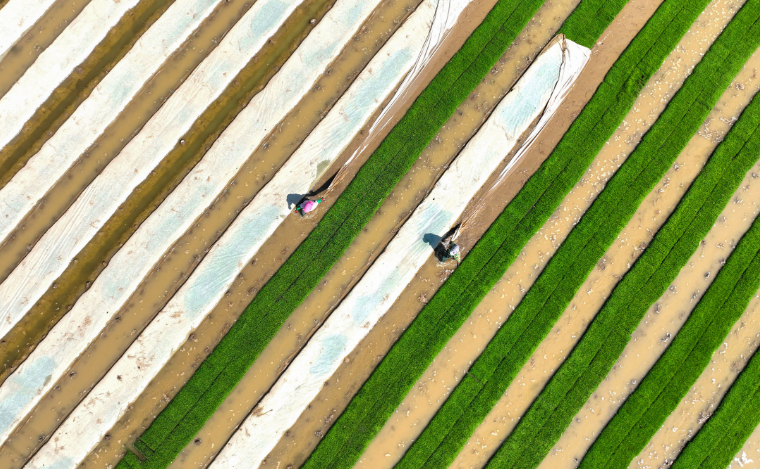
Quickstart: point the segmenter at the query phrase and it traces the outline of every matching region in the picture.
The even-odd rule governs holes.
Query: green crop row
[[[727,467],[760,422],[760,353],[756,352],[726,394],[715,412],[685,447],[671,467],[673,469],[721,469]],[[750,269],[754,269],[756,277],[760,256],[756,256]]]
[[[554,211],[561,201],[586,170],[595,156],[629,111],[644,84],[657,69],[707,3],[685,6],[679,0],[667,0],[612,67],[604,83],[578,117],[553,153],[494,223],[449,279],[424,308],[349,404],[306,463],[305,468],[348,467],[357,459],[370,440],[375,436],[420,376],[474,308],[506,270],[525,244]],[[480,382],[468,375],[459,386],[456,396],[480,390]],[[427,433],[435,435],[435,428]]]
[[[689,191],[690,196],[683,201],[632,269],[614,291],[575,348],[502,445],[489,463],[490,468],[536,467],[548,452],[618,358],[647,309],[665,290],[711,226],[730,195],[703,202],[726,166],[714,171],[706,171]],[[629,159],[645,150],[654,161],[671,160],[663,154],[680,150],[673,140],[682,139],[700,124],[729,82],[760,43],[760,1],[749,0],[713,45],[658,121]],[[509,357],[501,369],[494,372],[497,376],[507,376],[506,383],[514,375]],[[632,184],[629,189],[617,185],[620,195],[626,190],[639,191],[638,184]],[[587,271],[586,266],[571,266],[573,274]],[[628,160],[607,187],[609,189],[626,168]],[[656,146],[645,145],[648,135],[654,135]],[[609,233],[603,245],[609,245],[614,235]],[[635,161],[632,167],[638,170],[644,164]],[[551,299],[541,312],[543,316],[551,305]]]
[[[760,219],[756,219],[752,227],[743,238],[668,348],[644,378],[639,386],[625,402],[594,443],[579,466],[584,469],[599,468],[624,468],[639,454],[706,368],[715,352],[756,293],[760,284]],[[742,153],[752,154],[744,160],[754,162],[757,157],[756,149],[760,143],[760,132],[756,132]],[[729,173],[739,170],[732,163],[724,167],[726,178],[733,179],[731,186],[736,189],[742,178]],[[719,199],[728,202],[733,193],[722,190],[721,182],[714,192],[724,192]],[[756,99],[755,114],[755,126],[760,109],[760,99]]]
[[[734,34],[737,28],[745,28],[740,18],[708,52],[660,117],[620,168],[571,232],[513,313],[469,371],[468,375],[456,389],[405,455],[398,467],[441,467],[450,463],[489,412],[567,307],[593,268],[637,210],[641,202],[672,164],[704,120],[712,107],[748,57],[744,49],[735,52],[726,59],[723,50],[724,39]],[[505,466],[534,467],[560,435],[564,427],[558,415],[552,416],[552,424],[546,427],[526,424],[531,418],[547,416],[529,411],[507,443],[508,451],[501,451],[496,460]],[[570,406],[572,402],[539,398],[540,403],[533,406],[551,414],[551,405]],[[605,360],[598,360],[593,365],[601,367],[611,359],[614,363],[613,346],[602,350]],[[712,80],[709,88],[701,84],[708,76]],[[715,57],[724,57],[723,61],[716,61]],[[599,367],[596,373],[606,373]]]
[[[134,445],[146,457],[142,462],[132,455],[123,461],[122,468],[137,464],[145,468],[166,467],[192,438],[237,384],[293,310],[300,304],[343,253],[380,206],[395,185],[408,170],[440,128],[485,76],[545,0],[500,0],[483,22],[414,102],[410,109],[385,139],[314,230],[261,290],[221,342],[148,429]]]
[[[592,48],[595,44],[597,40],[629,0],[607,0],[605,1],[587,1],[581,2],[567,19],[557,34],[563,34],[569,39],[588,48]]]

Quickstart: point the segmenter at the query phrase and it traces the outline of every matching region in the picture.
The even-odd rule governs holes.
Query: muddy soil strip
[[[719,269],[760,211],[760,164],[756,164],[742,182],[741,186],[698,251],[679,275],[670,290],[647,314],[647,318],[636,332],[635,338],[649,346],[645,349],[628,347],[610,377],[622,384],[615,389],[605,382],[604,397],[619,391],[624,398],[630,382],[630,374],[640,380],[676,333]],[[744,367],[760,343],[760,305],[756,297],[749,308],[732,329],[725,341],[714,354],[710,364],[644,449],[630,464],[630,468],[656,467],[666,463],[671,463],[717,407],[724,394]],[[657,307],[659,316],[654,315]]]
[[[327,0],[309,0],[294,12],[272,39],[274,44],[265,46],[241,72],[222,94],[193,124],[191,128],[183,137],[185,145],[178,144],[147,178],[134,191],[75,258],[22,319],[0,341],[0,380],[38,343],[95,279],[111,257],[129,238],[137,228],[184,178],[232,120],[264,86],[313,27],[310,20],[318,21],[332,4]],[[116,156],[190,73],[219,42],[219,38],[235,24],[252,4],[243,0],[223,4],[210,21],[203,25],[183,47],[181,53],[175,54],[151,81],[132,101],[117,119],[95,143],[95,149],[85,154],[53,189],[55,196],[35,211],[25,224],[27,230],[0,248],[0,264],[14,266],[14,260],[21,260],[27,251],[23,246],[32,237],[40,235],[65,212],[69,204],[100,172],[110,159]]]
[[[666,348],[714,278],[722,264],[757,214],[752,202],[742,202],[744,206],[736,207],[736,201],[752,201],[760,199],[760,181],[752,176],[760,167],[756,166],[745,178],[731,203],[721,215],[718,222],[661,299],[652,306],[619,360],[543,462],[541,468],[574,468],[609,420]],[[591,275],[582,290],[594,290],[584,304],[576,302],[576,316],[590,319],[596,313],[616,282],[627,270],[626,265],[632,263],[673,209],[687,187],[700,170],[712,151],[723,138],[738,115],[760,88],[756,73],[760,60],[760,53],[756,53],[731,85],[701,128],[652,194],[646,198],[632,223],[621,233],[620,244],[610,249],[599,266]],[[623,256],[632,249],[630,257]]]
[[[173,54],[211,13],[222,0],[177,0],[167,10],[135,44],[125,56],[99,84],[73,114],[13,178],[0,191],[0,200],[4,200],[4,207],[0,213],[3,223],[0,227],[0,244],[34,209],[39,199],[47,193],[50,199],[59,200],[59,193],[48,193],[67,171],[117,117],[143,86],[154,74],[169,56]]]
[[[388,2],[381,6],[354,37],[353,42],[330,67],[330,74],[322,76],[317,84],[295,110],[278,125],[278,131],[267,138],[266,144],[258,148],[236,176],[234,185],[228,186],[191,230],[180,239],[156,269],[151,272],[124,309],[73,367],[77,371],[76,379],[63,379],[56,385],[56,391],[38,405],[31,418],[11,439],[0,452],[0,465],[18,465],[38,443],[39,435],[50,434],[64,416],[68,414],[92,385],[98,381],[134,339],[134,335],[161,309],[198,263],[208,249],[259,189],[319,122],[334,103],[398,25],[398,13],[406,15],[416,3],[399,4]],[[271,274],[267,261],[283,261],[277,256],[283,248],[271,248],[272,256],[267,255],[269,247],[264,246],[264,259],[255,266],[247,266],[241,278],[249,277],[249,269]],[[104,441],[106,448],[102,456],[116,462],[123,452],[123,446],[113,447]],[[305,24],[313,17],[318,23],[325,5],[318,11],[304,10]],[[301,232],[305,226],[302,221],[287,219],[296,225],[287,227],[287,231]],[[207,338],[204,331],[214,327],[204,324],[197,333],[196,343]],[[247,285],[243,290],[243,308],[250,300],[251,291]],[[270,240],[274,243],[292,243],[293,236],[284,235],[282,239]],[[44,309],[33,309],[31,315],[44,314]],[[219,338],[214,331],[207,339],[214,340]],[[137,404],[134,411],[140,414],[142,408]],[[153,412],[152,407],[142,415]],[[19,332],[21,341],[26,336]]]
[[[731,385],[760,345],[760,295],[754,295],[746,311],[736,323],[723,343],[713,355],[709,365],[676,408],[669,416],[644,450],[630,463],[629,468],[649,468],[669,466],[692,437],[698,432],[702,425],[712,414]],[[753,205],[755,215],[760,207],[756,204]],[[739,236],[727,238],[738,242]],[[738,458],[741,463],[740,453]]]
[[[35,25],[39,19],[43,17],[56,0],[10,0],[7,5],[3,5],[4,2],[0,3],[0,22],[3,26],[3,34],[0,38],[0,60],[2,60],[7,52],[16,44],[21,40],[25,33]]]
[[[336,373],[329,386],[324,388],[270,455],[268,459],[274,464],[300,466],[326,432],[334,418],[342,411],[382,357],[451,272],[453,265],[429,260],[392,308]],[[493,220],[549,154],[604,77],[608,69],[658,5],[648,0],[632,0],[602,37],[578,82],[567,98],[563,108],[550,123],[553,132],[543,132],[515,170],[512,177],[493,194],[486,194],[489,204],[457,241],[466,253],[477,241]],[[477,126],[478,120],[490,110],[500,93],[505,93],[511,85],[508,75],[514,80],[525,68],[563,21],[562,8],[571,8],[566,1],[548,0],[503,57],[493,75],[476,89],[440,133],[441,141],[435,140],[424,154],[429,158],[445,150],[455,153],[466,141]],[[367,450],[357,465],[363,467],[392,467],[403,453],[405,445],[419,434],[424,425],[418,427],[399,425],[395,415]],[[325,303],[320,310],[318,302],[309,307],[313,313],[296,321],[294,315],[277,337],[287,337],[290,329],[298,330],[298,339],[323,317],[317,313],[331,310],[342,296],[338,282],[348,283],[351,278],[341,279],[343,270],[335,267],[326,278],[321,295]],[[427,422],[439,405],[432,401],[420,406],[416,403],[403,409],[425,416]],[[351,258],[366,253],[353,252],[345,256],[339,263],[355,262]],[[253,386],[256,376],[252,370],[244,380]],[[377,216],[395,208],[387,201]],[[275,357],[287,359],[287,352],[296,353],[294,347]],[[483,16],[491,6],[484,5],[480,11]],[[393,198],[408,193],[397,190]],[[231,413],[240,411],[238,407],[229,409]],[[414,191],[405,197],[415,197]],[[362,233],[355,242],[368,233]],[[253,369],[265,366],[257,364]]]
[[[53,91],[26,122],[19,133],[7,144],[0,148],[0,187],[4,186],[26,163],[57,130],[89,95],[95,87],[124,56],[141,36],[172,4],[174,0],[142,0],[124,15],[118,23],[108,31],[105,38],[96,45],[94,49]]]
[[[654,122],[712,42],[731,18],[732,14],[725,14],[727,0],[717,0],[712,2],[646,86],[622,124],[597,156],[585,176],[568,195],[547,224],[527,243],[518,263],[510,267],[493,292],[486,297],[472,317],[482,316],[478,325],[467,323],[452,339],[446,353],[441,355],[439,363],[444,367],[444,360],[451,360],[458,364],[458,379],[503,322],[538,276],[546,263],[612,175],[634,148],[642,136]],[[549,379],[552,371],[557,368],[591,318],[580,317],[573,308],[590,300],[585,283],[567,310],[559,320],[553,334],[543,342],[497,404],[470,439],[451,467],[461,468],[482,467],[487,461]],[[427,387],[439,390],[437,395],[426,398],[431,400],[443,398],[456,383],[455,379]],[[468,344],[469,356],[456,343]],[[459,349],[456,355],[449,350]],[[428,375],[428,383],[434,377]]]
[[[176,146],[184,143],[182,137],[211,104],[215,102],[236,76],[294,11],[300,0],[284,3],[277,0],[265,0],[254,5],[182,85],[152,117],[141,131],[83,192],[61,218],[46,232],[34,248],[0,286],[0,295],[9,300],[0,307],[0,336],[4,335],[31,307],[53,283],[80,251],[97,233],[138,185],[146,180],[167,154]]]
[[[287,111],[298,102],[362,23],[362,15],[356,15],[350,27],[342,29],[332,22],[328,23],[336,37],[323,34],[325,26],[314,32],[317,36],[306,43],[315,45],[299,51],[265,90],[257,95],[249,106],[227,130],[194,170],[194,174],[202,176],[191,177],[178,187],[167,200],[126,244],[113,260],[112,264],[40,346],[28,364],[22,366],[0,390],[0,401],[6,404],[8,423],[0,432],[0,440],[4,441],[32,408],[38,399],[52,387],[65,370],[98,334],[112,316],[109,312],[116,313],[137,287],[140,281],[171,245],[202,213],[206,206],[205,197],[210,201],[218,195],[254,149]],[[319,58],[319,51],[330,50],[331,40],[337,40],[337,44],[332,44],[333,54],[325,53]],[[374,3],[366,7],[365,15],[372,11]],[[73,343],[70,339],[72,333],[78,338]],[[295,78],[298,85],[291,83]]]
[[[541,114],[551,99],[555,99],[560,89],[573,82],[587,61],[589,49],[571,43],[555,42],[532,65],[510,93],[501,101],[488,120],[443,175],[430,193],[404,224],[385,250],[296,358],[233,436],[214,462],[213,467],[239,466],[244,460],[245,467],[257,467],[318,393],[325,380],[329,379],[352,350],[388,310],[428,258],[441,238],[435,235],[445,233],[459,217],[470,200],[518,142],[519,138]],[[568,73],[560,78],[560,72],[566,68]]]
[[[78,15],[91,0],[61,0],[55,1],[47,0],[32,2],[26,0],[16,1],[14,7],[18,10],[22,10],[24,15],[33,14],[37,18],[29,18],[32,22],[23,24],[27,30],[19,35],[13,44],[0,53],[0,97],[4,96],[13,85],[35,61],[38,57]],[[0,6],[0,23],[7,27],[12,27],[14,22],[6,20],[11,14],[10,10],[5,12],[5,7]],[[40,11],[34,11],[34,3],[50,5],[40,16]],[[12,33],[2,37],[0,41],[12,39]],[[4,49],[5,44],[0,43],[0,52]],[[19,5],[23,5],[23,9],[19,9]]]
[[[729,465],[727,469],[755,469],[760,468],[760,426],[755,429],[748,439]],[[758,299],[754,297],[749,307],[751,309],[757,310],[759,306],[755,306]]]
[[[82,63],[106,36],[111,28],[117,25],[122,17],[137,4],[139,0],[124,0],[117,2],[110,0],[92,0],[75,19],[37,59],[34,63],[0,100],[0,149],[9,143],[22,129],[26,122],[60,84],[68,77],[75,67]],[[3,228],[5,223],[4,216],[0,218]],[[0,233],[5,234],[5,229],[1,228]]]
[[[410,19],[368,66],[353,85],[288,162],[243,211],[212,249],[187,282],[84,401],[67,419],[52,438],[52,442],[41,449],[29,464],[33,467],[42,466],[67,458],[83,459],[151,379],[223,296],[224,292],[274,229],[292,210],[285,195],[303,193],[342,151],[359,129],[392,91],[411,67],[424,39],[425,25],[432,17],[433,8],[430,3],[427,9],[416,11],[417,21]],[[358,29],[364,16],[355,3],[345,1],[336,5],[322,23],[322,32],[339,29],[342,22]],[[322,46],[323,35],[315,32],[317,45]],[[375,4],[369,2],[361,7],[371,12]],[[311,56],[299,58],[308,68]],[[62,444],[66,446],[67,452],[60,451]],[[238,119],[245,124],[249,119]],[[69,446],[69,440],[78,442]],[[92,422],[83,426],[82,421]]]

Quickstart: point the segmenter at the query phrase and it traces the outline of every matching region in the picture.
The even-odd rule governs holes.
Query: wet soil
[[[5,185],[58,129],[113,67],[131,48],[137,40],[166,10],[174,0],[144,0],[126,13],[116,25],[94,49],[87,59],[76,67],[70,76],[59,85],[26,123],[18,135],[0,150],[0,187]],[[18,233],[25,232],[22,227]],[[0,273],[5,269],[0,267]]]
[[[4,96],[13,85],[37,59],[37,58],[79,14],[91,0],[58,0],[48,10],[17,42],[14,46],[10,48],[0,62],[0,97]],[[1,9],[8,0],[0,1]]]
[[[699,248],[660,300],[652,306],[635,333],[632,340],[604,382],[600,386],[543,463],[541,467],[575,467],[574,460],[581,458],[606,423],[666,348],[716,275],[735,243],[748,228],[755,214],[750,202],[738,207],[732,202],[721,216],[720,220],[705,239],[705,245]],[[750,67],[746,68],[719,102],[709,117],[676,162],[663,181],[645,200],[631,225],[621,234],[621,244],[634,245],[648,242],[647,237],[631,233],[632,224],[637,223],[637,232],[654,231],[655,225],[671,212],[692,179],[698,174],[713,148],[720,142],[740,112],[760,87],[760,83],[752,77],[760,54],[756,54]],[[743,182],[734,200],[752,200],[758,197],[753,191],[760,190],[760,183],[750,175],[758,169],[754,168]],[[602,278],[608,269],[619,277],[626,266],[614,266],[614,247],[605,256],[605,272],[595,271],[590,278]],[[616,264],[628,264],[629,260],[624,258]],[[583,287],[600,289],[593,283]],[[609,287],[601,286],[604,292],[609,292]]]

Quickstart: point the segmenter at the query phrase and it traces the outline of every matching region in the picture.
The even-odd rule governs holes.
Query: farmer
[[[446,250],[446,254],[444,260],[451,258],[455,259],[458,265],[460,262],[460,249],[458,245],[452,241],[449,245],[448,249]]]
[[[314,201],[308,199],[300,203],[295,209],[304,215],[316,209],[317,205],[322,202],[321,198]]]

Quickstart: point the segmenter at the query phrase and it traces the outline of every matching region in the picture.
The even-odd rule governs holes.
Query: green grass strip
[[[607,0],[603,1],[587,1],[581,2],[567,19],[557,34],[564,34],[569,39],[588,48],[593,48],[597,40],[629,0]]]
[[[489,463],[488,468],[517,468],[536,467],[560,437],[572,419],[608,372],[628,342],[632,333],[648,308],[666,289],[711,226],[730,196],[699,202],[711,193],[709,186],[726,169],[711,171],[706,170],[689,190],[689,197],[685,198],[639,260],[616,288],[573,351],[529,409]],[[688,117],[689,100],[699,107],[715,102],[732,78],[759,44],[760,26],[760,1],[749,0],[713,45],[666,110],[605,190],[609,189],[637,152],[646,151],[657,161],[666,153],[678,151],[670,139],[663,139],[663,146],[647,149],[644,145],[647,135],[684,134],[686,127],[696,128],[685,119],[669,130],[660,127],[672,119],[671,109],[681,110]],[[511,355],[506,355],[503,365],[494,373],[496,382],[510,382],[515,373]],[[590,267],[576,263],[564,267],[568,272],[585,277]],[[550,299],[537,318],[539,323],[548,312],[554,300]],[[541,276],[550,273],[550,264],[559,258],[559,250]],[[707,113],[706,109],[695,126],[700,125]],[[564,290],[569,297],[577,288]],[[628,190],[640,190],[634,182]],[[626,187],[617,186],[622,195]],[[571,236],[582,226],[582,220]],[[521,347],[515,337],[516,349]],[[560,251],[567,245],[574,246],[566,241]],[[594,204],[602,200],[603,192]],[[475,405],[487,406],[475,400]],[[615,203],[612,197],[607,203]],[[608,236],[604,244],[611,242]],[[488,356],[482,361],[488,364]]]
[[[376,150],[316,228],[261,290],[221,342],[138,441],[135,446],[148,458],[141,463],[144,468],[165,468],[192,438],[232,390],[291,313],[305,298],[339,258],[377,210],[395,185],[408,170],[444,123],[484,77],[545,0],[500,0],[486,18],[416,100],[406,114]]]
[[[635,213],[643,199],[661,178],[690,140],[730,82],[754,49],[747,51],[743,44],[726,42],[738,35],[739,39],[752,32],[750,28],[760,13],[746,7],[717,40],[650,130],[605,187],[561,246],[513,313],[471,368],[468,375],[454,391],[401,461],[398,468],[443,467],[450,464],[551,329],[599,260]],[[571,360],[561,369],[504,444],[507,450],[499,452],[491,467],[536,467],[558,438],[575,412],[570,410],[583,404],[564,399],[568,391],[562,386],[571,385],[582,375],[581,389],[596,387],[595,380],[606,375],[606,366],[614,363],[618,346],[628,342],[619,336],[616,343],[601,347],[601,342],[594,342],[591,355],[580,352],[587,359],[577,370]],[[570,413],[565,423],[563,413]],[[555,387],[566,391],[556,393]]]
[[[583,469],[600,468],[625,468],[645,447],[647,443],[663,424],[705,369],[713,356],[760,287],[760,219],[756,219],[716,278],[665,352],[608,424],[589,450],[579,467]],[[750,160],[755,160],[757,146],[760,142],[760,131],[752,137],[752,150],[745,150],[754,156]],[[736,171],[735,165],[727,165],[726,171]],[[729,202],[732,193],[721,199]]]
[[[306,463],[305,468],[348,467],[356,460],[369,442],[374,437],[437,354],[514,260],[524,245],[549,217],[592,162],[595,156],[625,117],[645,83],[658,68],[702,10],[707,0],[685,6],[679,0],[666,0],[614,65],[603,83],[552,154],[490,228],[449,279],[425,307],[373,373],[332,427]],[[467,376],[458,390],[480,390],[478,381]]]
[[[673,469],[694,469],[723,468],[727,467],[760,422],[760,353],[756,352],[726,394],[715,412],[685,447],[671,467]]]

